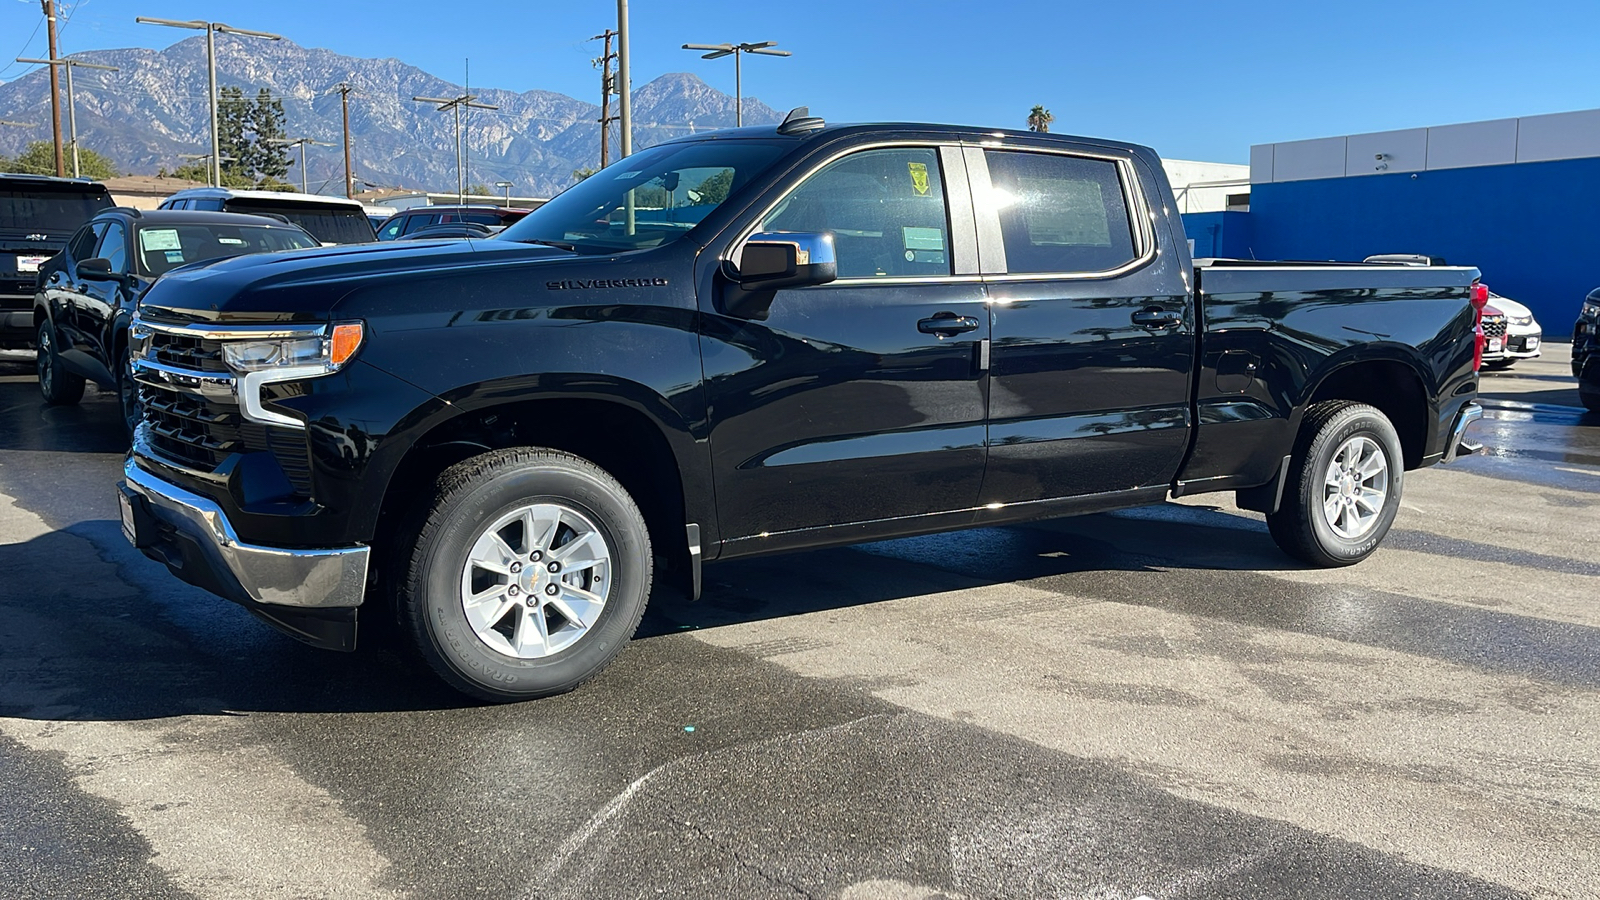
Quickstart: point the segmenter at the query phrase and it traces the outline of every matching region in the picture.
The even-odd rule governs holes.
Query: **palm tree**
[[[1048,133],[1050,123],[1054,121],[1053,115],[1041,105],[1035,105],[1031,110],[1027,120],[1029,130],[1041,133]]]

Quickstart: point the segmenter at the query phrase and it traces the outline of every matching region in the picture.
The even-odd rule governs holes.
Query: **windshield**
[[[105,193],[85,193],[80,190],[0,190],[0,230],[15,231],[71,233],[102,210],[112,207],[109,199]]]
[[[497,239],[572,244],[577,250],[603,252],[654,247],[676,240],[796,145],[790,142],[753,140],[704,140],[696,142],[662,145],[635,154],[583,180],[506,229]]]
[[[227,201],[225,210],[238,213],[282,215],[292,223],[300,226],[324,244],[347,244],[373,242],[376,238],[373,228],[364,211],[356,207],[322,207],[293,202],[280,202],[250,198],[234,198]]]
[[[178,266],[203,260],[285,250],[313,248],[320,245],[300,230],[285,227],[241,226],[214,224],[182,224],[178,225],[145,227],[139,230],[139,265],[141,274],[157,277]]]

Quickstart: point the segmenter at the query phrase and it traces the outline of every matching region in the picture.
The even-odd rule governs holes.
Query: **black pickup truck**
[[[699,594],[701,562],[1137,506],[1197,492],[1235,491],[1242,506],[1263,512],[1284,550],[1313,566],[1349,565],[1371,554],[1396,517],[1405,472],[1453,458],[1477,407],[1475,269],[1192,261],[1162,166],[1150,149],[1100,140],[927,125],[828,126],[798,110],[783,125],[704,134],[643,150],[582,181],[492,240],[405,243],[248,256],[172,272],[145,295],[129,338],[145,411],[120,489],[128,538],[173,571],[318,646],[353,649],[358,610],[397,625],[438,673],[459,690],[494,701],[564,692],[603,668],[632,636],[658,573]]]

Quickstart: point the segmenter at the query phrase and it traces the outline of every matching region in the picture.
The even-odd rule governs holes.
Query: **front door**
[[[993,319],[988,470],[981,497],[984,503],[1010,503],[1065,498],[1159,486],[1173,480],[1188,444],[1195,326],[1179,253],[1158,243],[1146,198],[1160,197],[1159,185],[1132,154],[1068,153],[1024,147],[967,149]]]
[[[957,147],[897,146],[850,151],[817,170],[778,200],[746,232],[828,232],[835,237],[839,278],[833,284],[777,291],[765,321],[722,315],[716,302],[707,304],[702,346],[711,421],[710,441],[724,551],[806,544],[808,529],[970,508],[976,503],[984,466],[987,311],[976,259],[964,165]]]

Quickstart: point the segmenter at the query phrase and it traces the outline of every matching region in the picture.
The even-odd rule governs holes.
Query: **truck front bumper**
[[[124,535],[146,556],[164,564],[179,579],[242,605],[295,638],[327,649],[354,650],[356,611],[364,599],[370,550],[367,546],[303,549],[260,546],[241,542],[222,508],[214,502],[150,474],[130,456],[124,467],[125,480],[118,485]]]

